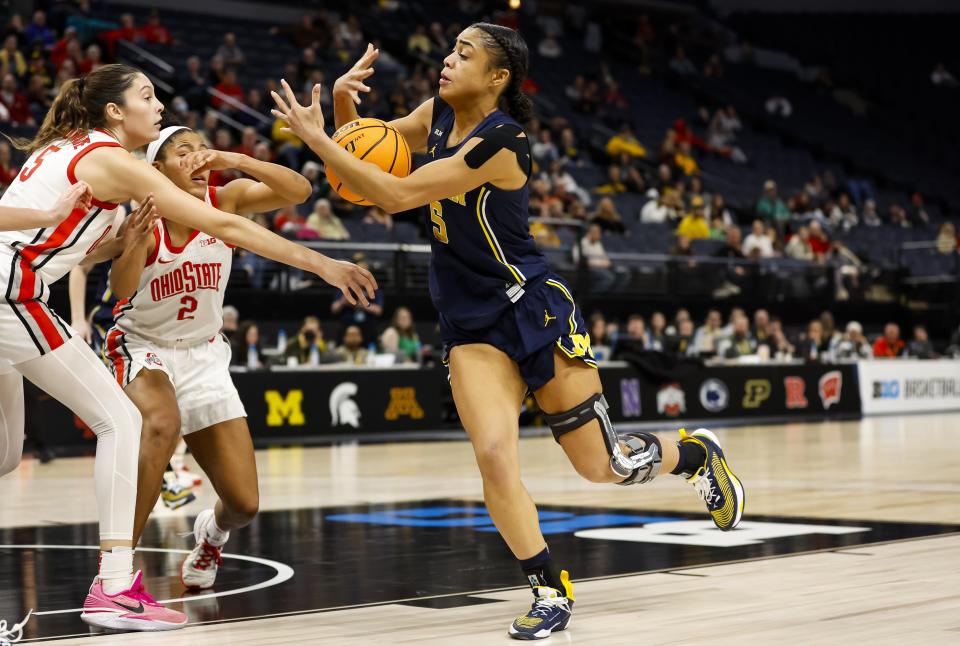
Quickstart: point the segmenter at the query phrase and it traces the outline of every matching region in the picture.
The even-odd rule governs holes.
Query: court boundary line
[[[284,612],[246,617],[190,623],[185,627],[220,625],[267,619],[307,615],[399,604],[411,601],[467,596],[477,596],[524,589],[528,586],[518,585],[483,590],[411,597],[386,601],[346,605],[327,608]],[[578,578],[576,582],[601,581],[656,574],[677,574],[684,570],[698,569],[757,562],[809,555],[843,551],[843,548],[829,547],[814,550],[725,561],[706,564],[675,567],[639,572],[592,577]],[[941,534],[888,540],[866,544],[872,546],[880,546],[960,536],[960,530]],[[97,638],[106,634],[79,633],[53,637],[26,639],[19,643],[38,643],[80,638]],[[850,545],[850,549],[858,549],[865,544]]]

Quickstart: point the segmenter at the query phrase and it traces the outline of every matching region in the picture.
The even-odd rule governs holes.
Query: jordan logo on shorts
[[[548,326],[550,321],[552,320],[556,320],[556,316],[551,316],[547,310],[545,308],[544,312],[545,316],[544,321],[544,327]]]

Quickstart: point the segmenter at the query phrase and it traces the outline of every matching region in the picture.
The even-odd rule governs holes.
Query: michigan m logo
[[[266,421],[267,425],[273,427],[286,425],[293,426],[302,426],[306,423],[302,409],[303,391],[298,389],[288,391],[285,397],[281,397],[280,392],[276,390],[265,391],[265,399],[268,409]]]

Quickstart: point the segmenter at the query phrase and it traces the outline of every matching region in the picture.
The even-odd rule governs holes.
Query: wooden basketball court
[[[651,485],[625,488],[593,485],[579,479],[549,436],[521,440],[525,482],[541,508],[541,521],[557,563],[572,570],[577,598],[572,625],[546,644],[724,644],[953,643],[960,639],[960,463],[960,414],[719,429],[721,441],[747,492],[743,528],[725,535],[713,529],[694,491],[679,478],[662,477]],[[96,534],[91,458],[61,459],[44,466],[31,459],[0,483],[0,567],[5,585],[0,597],[0,618],[12,625],[34,608],[22,642],[56,639],[62,644],[507,644],[506,626],[530,605],[530,593],[480,504],[481,487],[468,442],[460,441],[259,451],[261,513],[251,526],[233,533],[215,591],[186,598],[179,582],[179,561],[192,544],[178,533],[191,531],[193,516],[215,500],[208,482],[199,489],[199,500],[178,511],[156,513],[137,556],[157,599],[180,599],[193,624],[174,633],[91,635],[76,611],[94,573]]]

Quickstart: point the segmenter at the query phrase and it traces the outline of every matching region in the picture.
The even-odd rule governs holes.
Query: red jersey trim
[[[161,242],[161,238],[159,229],[160,225],[159,222],[153,231],[154,235],[155,245],[153,252],[148,257],[145,262],[145,267],[151,266],[156,260],[159,253]]]
[[[176,254],[182,253],[187,246],[198,236],[200,232],[194,228],[188,238],[182,246],[178,247],[173,245],[169,236],[168,227],[164,226],[163,236],[165,244],[169,251]]]
[[[122,147],[119,143],[111,142],[97,142],[88,146],[76,154],[71,160],[67,169],[67,177],[71,184],[76,184],[78,180],[75,175],[75,168],[80,159],[92,150],[102,147]],[[108,210],[116,209],[118,205],[98,200],[94,198],[91,203],[95,206]]]

